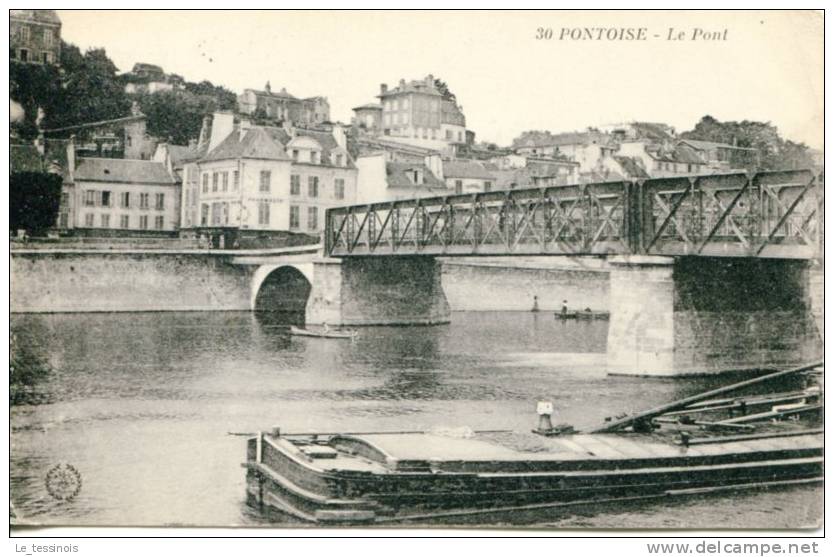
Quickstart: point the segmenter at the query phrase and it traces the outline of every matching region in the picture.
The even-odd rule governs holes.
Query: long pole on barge
[[[819,361],[790,369],[775,372],[715,389],[672,402],[632,415],[614,421],[589,431],[588,433],[602,433],[611,432],[623,429],[641,420],[648,420],[659,415],[672,411],[681,409],[691,404],[698,402],[729,392],[777,378],[809,370],[823,365],[824,361]]]

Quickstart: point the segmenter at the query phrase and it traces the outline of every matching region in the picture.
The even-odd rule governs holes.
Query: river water
[[[453,428],[529,430],[536,425],[535,401],[552,400],[557,410],[553,423],[570,423],[579,428],[601,422],[607,416],[643,409],[717,385],[718,379],[659,379],[608,377],[604,372],[607,322],[561,322],[548,313],[453,313],[451,325],[429,327],[364,327],[355,342],[289,337],[284,326],[249,313],[226,313],[175,313],[14,315],[11,323],[16,342],[52,369],[11,410],[11,504],[15,522],[57,525],[133,525],[268,526],[282,523],[245,505],[245,436],[235,435],[280,425],[283,431],[375,431]],[[797,528],[820,524],[822,513],[822,489],[812,487],[726,496],[713,496],[660,505],[625,505],[543,513],[515,522],[524,526],[566,528]],[[45,477],[52,466],[71,463],[82,477],[82,490],[70,501],[57,501],[46,490]]]

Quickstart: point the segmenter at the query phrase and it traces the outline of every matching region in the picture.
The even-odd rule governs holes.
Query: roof
[[[244,131],[238,127],[214,149],[201,160],[212,161],[242,158],[290,161],[291,157],[287,154],[286,147],[292,138],[284,128],[271,126],[252,126]],[[295,133],[296,137],[308,137],[313,139],[322,147],[322,161],[331,161],[331,151],[339,149],[338,143],[330,132],[301,129],[296,129]],[[348,155],[346,162],[346,168],[355,168],[351,159]]]
[[[460,178],[483,179],[491,180],[495,179],[495,171],[480,161],[468,160],[452,160],[443,162],[443,173],[446,178]]]
[[[677,144],[685,143],[698,150],[711,150],[720,148],[723,149],[733,149],[738,150],[757,151],[753,148],[739,147],[724,143],[689,139],[680,139]]]
[[[649,178],[649,175],[637,161],[635,158],[622,156],[614,156],[614,158],[620,166],[625,172],[628,177],[635,178]]]
[[[441,181],[423,164],[419,164],[399,162],[386,162],[386,177],[388,187],[424,187],[431,188],[433,187],[445,189],[445,184]],[[406,173],[410,170],[417,170],[423,172],[423,184],[415,184]]]
[[[77,124],[75,125],[43,130],[44,134],[56,133],[87,128],[92,128],[116,124],[127,124],[131,122],[145,120],[147,119],[146,115],[140,113],[133,115],[114,119],[97,121],[93,122]]]
[[[496,189],[509,189],[512,187],[516,187],[521,188],[531,186],[533,185],[533,180],[529,170],[526,168],[519,168],[517,169],[498,170],[493,173],[495,177],[496,185]]]
[[[290,160],[284,147],[289,140],[288,134],[281,128],[262,126],[254,126],[245,130],[236,129],[203,159],[207,161],[246,158],[276,160]]]
[[[10,17],[13,18],[23,19],[39,23],[60,25],[61,21],[55,10],[31,10],[20,9],[16,10],[10,10]]]
[[[612,142],[611,137],[607,134],[596,131],[588,131],[584,132],[571,132],[556,134],[544,133],[540,133],[533,137],[516,138],[512,145],[517,148],[532,147],[543,147],[582,144],[580,145],[595,144],[607,145]]]
[[[676,161],[692,164],[702,164],[704,163],[693,147],[686,145],[678,145],[674,152],[673,157]]]
[[[196,145],[190,146],[177,145],[169,144],[167,147],[169,156],[174,167],[178,167],[185,163],[198,159],[205,155],[206,146],[200,147]]]
[[[254,95],[271,97],[297,100],[297,97],[294,96],[286,91],[283,87],[279,92],[260,90],[251,89],[247,89],[244,91],[256,94]]]
[[[161,162],[143,160],[103,158],[78,158],[76,165],[74,177],[76,181],[90,181],[173,185],[177,182],[168,171],[165,164]]]
[[[376,96],[382,98],[388,96],[406,93],[421,93],[436,96],[442,96],[441,92],[435,87],[433,79],[429,85],[424,78],[420,80],[414,80],[407,82],[401,81],[398,86],[387,90],[387,91]]]
[[[355,107],[351,110],[357,111],[355,110],[382,110],[382,106],[378,104],[372,103],[368,103],[363,105]]]

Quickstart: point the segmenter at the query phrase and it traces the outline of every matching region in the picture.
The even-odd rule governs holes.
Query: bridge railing
[[[635,254],[808,257],[808,250],[816,251],[821,240],[821,180],[809,171],[764,172],[749,176],[743,173],[531,188],[385,202],[329,209],[326,216],[325,251],[332,256],[410,254],[442,255],[446,254],[559,255]]]

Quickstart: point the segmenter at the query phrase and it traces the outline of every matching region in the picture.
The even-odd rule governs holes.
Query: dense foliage
[[[137,101],[140,109],[148,116],[148,133],[164,139],[172,138],[176,143],[183,144],[198,134],[203,115],[217,109],[235,109],[236,97],[232,91],[205,81],[191,83],[172,73],[167,79],[178,86],[176,90],[153,94],[129,95],[124,91],[128,77],[118,75],[118,69],[103,49],[91,49],[83,53],[74,44],[62,43],[60,68],[31,64],[12,63],[10,71],[11,98],[18,101],[25,109],[25,120],[15,125],[16,130],[23,138],[32,138],[37,132],[38,107],[43,110],[43,119],[40,123],[40,128],[51,129],[128,116],[133,101]]]
[[[733,121],[721,122],[708,115],[702,118],[692,130],[680,134],[681,138],[725,143],[742,147],[756,148],[759,153],[758,170],[810,168],[813,163],[808,147],[804,144],[791,141],[780,137],[778,130],[775,126],[768,122],[745,121]]]
[[[55,225],[58,214],[60,204],[62,185],[62,179],[60,175],[41,172],[13,172],[9,178],[9,199],[10,207],[9,228],[13,231],[23,229],[33,235],[42,232]]]

